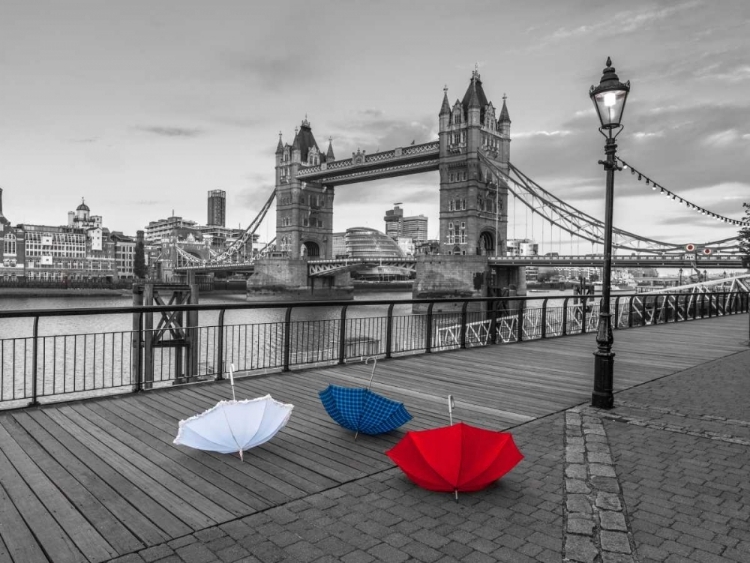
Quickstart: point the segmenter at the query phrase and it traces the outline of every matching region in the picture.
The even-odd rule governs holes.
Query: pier
[[[406,404],[415,418],[396,433],[356,440],[328,418],[316,395],[330,383],[352,386],[365,384],[371,367],[356,363],[237,379],[237,397],[256,397],[270,392],[276,399],[296,405],[290,423],[276,438],[246,454],[244,463],[236,457],[172,446],[178,422],[232,396],[227,381],[189,385],[120,396],[14,410],[0,415],[0,561],[99,562],[123,557],[122,563],[152,561],[160,553],[187,562],[199,556],[242,555],[251,561],[310,560],[362,552],[374,554],[426,546],[439,554],[453,548],[467,554],[537,545],[537,551],[562,552],[569,535],[563,528],[565,452],[563,438],[566,411],[590,400],[592,333],[574,336],[389,359],[378,363],[374,389]],[[460,499],[416,489],[383,454],[407,431],[447,424],[446,395],[456,396],[456,417],[468,423],[494,429],[512,429],[526,460],[494,487]],[[615,392],[620,392],[725,358],[748,357],[748,315],[736,314],[691,322],[659,324],[617,332]],[[448,521],[477,541],[461,543],[456,534],[437,532]],[[737,514],[750,510],[750,498],[735,503]],[[712,381],[703,381],[705,393],[711,396]],[[405,537],[399,547],[393,533]],[[409,529],[418,544],[406,538]],[[667,400],[654,406],[669,408]]]

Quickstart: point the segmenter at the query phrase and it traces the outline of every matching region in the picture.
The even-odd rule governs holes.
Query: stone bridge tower
[[[276,153],[276,248],[292,259],[309,258],[331,258],[334,187],[299,181],[296,176],[300,167],[317,165],[335,160],[330,139],[327,153],[321,152],[314,137],[309,121],[305,118],[299,128],[295,129],[295,136],[292,144],[283,144],[280,133]]]
[[[472,74],[469,86],[462,100],[449,105],[446,87],[439,117],[440,171],[440,253],[451,255],[496,255],[504,255],[507,241],[507,184],[478,160],[480,152],[507,175],[509,166],[510,120],[504,97],[499,119],[495,113],[495,108],[485,95],[479,73],[476,69]]]

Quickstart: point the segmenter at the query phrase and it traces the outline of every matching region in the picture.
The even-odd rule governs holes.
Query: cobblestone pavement
[[[424,491],[408,481],[397,467],[305,498],[116,559],[116,563],[308,562],[494,562],[572,561],[593,563],[750,561],[750,406],[750,350],[687,370],[618,394],[615,409],[602,412],[584,405],[511,429],[524,460],[506,476],[483,492],[459,495],[457,503],[451,495]]]

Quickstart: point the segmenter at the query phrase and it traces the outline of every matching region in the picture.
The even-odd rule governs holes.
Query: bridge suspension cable
[[[225,262],[238,253],[245,245],[249,240],[252,245],[252,238],[271,206],[276,194],[274,190],[258,214],[240,236],[228,247],[220,254],[210,259],[210,264]]]
[[[622,163],[623,167],[630,169],[632,175],[638,175],[638,181],[645,180],[646,187],[650,184],[653,190],[659,189],[661,193],[680,204],[684,204],[687,208],[716,219],[720,221],[738,226],[744,226],[750,224],[745,221],[737,220],[712,212],[693,203],[662,186],[651,179],[631,165],[619,157],[615,157]]]
[[[505,181],[511,194],[518,200],[522,201],[531,211],[538,214],[546,221],[571,234],[595,244],[604,244],[604,223],[567,203],[550,193],[510,163],[510,176],[480,153],[480,161],[495,175]],[[634,252],[649,252],[653,253],[666,252],[677,253],[684,252],[685,243],[672,243],[652,239],[614,227],[613,232],[613,247]],[[738,250],[738,240],[734,237],[705,243],[714,250],[732,253]]]

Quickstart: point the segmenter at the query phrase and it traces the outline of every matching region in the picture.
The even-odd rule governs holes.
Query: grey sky
[[[597,82],[609,54],[621,79],[632,82],[618,154],[671,190],[710,210],[740,219],[742,200],[750,200],[750,179],[746,166],[750,152],[750,2],[743,0],[632,1],[627,3],[586,0],[546,1],[387,2],[109,1],[4,0],[0,8],[0,184],[4,189],[4,214],[14,223],[61,224],[83,197],[109,228],[130,233],[172,213],[205,222],[207,190],[226,189],[228,224],[247,226],[272,190],[274,155],[279,129],[290,143],[295,126],[307,115],[320,145],[332,136],[336,155],[343,158],[359,148],[372,152],[435,138],[443,85],[448,85],[450,102],[462,96],[477,62],[487,94],[498,108],[505,92],[512,122],[511,161],[544,187],[596,217],[603,217],[603,141],[587,94],[589,86]],[[656,194],[629,174],[617,175],[615,225],[654,238],[700,242],[734,235],[737,229],[706,218]],[[427,214],[433,236],[437,229],[437,174],[427,175],[342,187],[336,191],[335,229],[361,225],[383,229],[382,213],[398,200],[409,214]],[[532,235],[518,216],[515,236]],[[262,238],[275,229],[271,215],[261,229]]]

